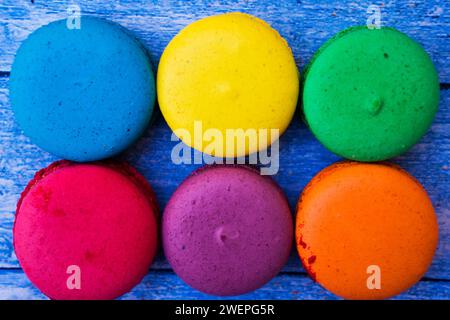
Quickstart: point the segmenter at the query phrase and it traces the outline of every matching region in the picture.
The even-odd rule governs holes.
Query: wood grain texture
[[[281,274],[266,285],[250,294],[234,297],[228,297],[225,299],[237,299],[260,300],[275,299],[296,300],[300,299],[304,300],[311,299],[338,299],[337,297],[328,292],[305,275],[287,274]],[[132,291],[124,295],[120,299],[140,300],[147,299],[182,299],[195,300],[199,299],[214,300],[224,299],[203,294],[189,287],[173,273],[164,271],[151,271]],[[19,299],[23,300],[38,299],[47,299],[41,292],[32,285],[21,270],[0,270],[0,300],[5,299],[12,300]],[[450,295],[450,282],[440,281],[422,281],[406,292],[393,298],[395,299],[447,299]]]
[[[255,15],[267,21],[284,36],[292,48],[297,62],[302,67],[326,39],[347,27],[357,25],[365,25],[368,16],[366,12],[369,5],[376,4],[381,5],[382,25],[392,26],[407,34],[422,44],[433,60],[439,72],[441,82],[450,83],[450,57],[446,42],[449,36],[450,12],[450,2],[438,0],[416,1],[348,1],[330,0],[326,1],[304,0],[264,1],[260,0],[220,1],[197,0],[193,1],[168,0],[162,1],[138,1],[124,0],[118,1],[102,0],[86,1],[74,1],[79,4],[84,14],[103,17],[119,23],[135,33],[150,50],[155,66],[163,49],[174,35],[189,23],[206,16],[223,12],[240,11]],[[66,12],[68,5],[75,2],[62,0],[50,1],[37,0],[33,1],[1,0],[0,8],[0,71],[9,71],[17,48],[30,32],[49,22],[67,17]]]
[[[298,64],[302,67],[312,54],[329,36],[350,25],[365,23],[368,2],[354,3],[331,1],[316,4],[311,1],[286,1],[279,5],[263,1],[192,1],[78,1],[84,12],[116,21],[133,31],[152,52],[152,58],[156,66],[162,51],[173,35],[190,22],[207,15],[228,11],[246,11],[268,20],[291,44]],[[8,72],[0,76],[0,298],[44,298],[26,279],[20,270],[12,245],[12,229],[16,204],[21,192],[36,171],[58,159],[35,146],[24,134],[14,121],[7,90]],[[434,203],[440,226],[440,242],[434,261],[426,276],[426,281],[421,281],[401,298],[450,298],[450,270],[450,200],[448,192],[450,181],[450,90],[442,89],[438,113],[432,127],[424,138],[406,154],[393,160],[411,173],[424,185]],[[419,41],[431,55],[439,71],[441,82],[449,83],[450,60],[448,46],[449,18],[449,2],[431,1],[424,3],[416,1],[404,2],[393,1],[385,4],[382,10],[385,14],[384,23],[397,27]],[[200,165],[174,165],[170,158],[171,149],[177,143],[170,140],[171,131],[159,113],[139,142],[117,158],[128,160],[147,178],[155,190],[162,210],[179,183]],[[280,142],[280,171],[274,178],[284,190],[293,211],[300,191],[318,171],[340,159],[323,148],[300,120],[298,113]],[[0,0],[0,71],[9,71],[15,50],[29,33],[41,25],[65,16],[66,1],[55,1],[48,4],[38,0],[33,4],[26,1]],[[294,250],[281,275],[268,285],[252,294],[238,298],[257,299],[281,298],[286,299],[320,299],[333,297],[306,277]],[[191,298],[207,298],[199,293],[188,288],[172,272],[161,252],[144,282],[124,298],[140,299]]]

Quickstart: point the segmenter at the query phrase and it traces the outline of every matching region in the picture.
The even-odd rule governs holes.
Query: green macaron
[[[305,72],[305,81],[303,87],[303,108],[305,120],[313,133],[321,143],[331,151],[345,158],[361,161],[375,161],[384,160],[398,155],[408,150],[423,136],[430,126],[437,110],[439,98],[439,83],[437,73],[430,58],[421,46],[406,35],[392,28],[369,29],[365,27],[353,27],[340,32],[327,42],[317,51]]]

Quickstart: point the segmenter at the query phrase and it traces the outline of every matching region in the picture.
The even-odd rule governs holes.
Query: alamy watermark
[[[367,14],[369,14],[368,19],[367,17],[366,24],[367,28],[371,30],[374,29],[380,29],[381,27],[381,10],[379,6],[377,5],[370,5],[367,9]]]
[[[81,29],[81,10],[80,6],[76,4],[68,5],[67,12],[66,27],[71,30],[77,29]]]
[[[203,125],[202,121],[194,121],[193,131],[181,128],[175,129],[172,134],[171,141],[179,141],[171,150],[171,160],[175,164],[261,164],[260,173],[263,175],[275,175],[279,169],[279,129],[226,129],[225,131],[214,128],[203,129]],[[203,153],[194,150],[187,145],[191,145],[194,149],[203,151]],[[240,156],[248,153],[251,153],[247,156]]]
[[[77,265],[69,265],[66,270],[66,273],[69,275],[66,281],[66,287],[70,290],[80,290],[81,288],[81,270],[79,266]]]
[[[381,268],[377,265],[369,265],[366,270],[366,272],[369,276],[366,281],[366,285],[369,290],[380,290],[381,288]]]

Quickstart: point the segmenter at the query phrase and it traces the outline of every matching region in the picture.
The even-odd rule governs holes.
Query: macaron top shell
[[[299,88],[299,76],[291,50],[285,40],[265,22],[251,15],[235,12],[208,17],[197,21],[189,25],[173,38],[162,55],[158,69],[157,86],[159,103],[162,113],[172,130],[188,145],[198,150],[218,156],[223,156],[227,153],[232,156],[240,156],[263,149],[278,137],[270,135],[265,143],[261,139],[261,146],[248,144],[245,148],[237,149],[224,146],[215,150],[207,150],[208,138],[195,133],[194,126],[196,121],[201,122],[202,130],[215,129],[226,138],[226,129],[278,129],[280,135],[284,132],[291,120],[296,107]],[[181,129],[187,130],[189,134],[182,134]]]
[[[303,106],[305,118],[311,130],[320,142],[334,153],[349,159],[364,161],[375,161],[387,159],[403,153],[416,143],[425,133],[430,126],[437,110],[439,97],[439,85],[437,73],[430,58],[421,46],[404,34],[392,28],[385,28],[369,30],[365,27],[355,27],[343,31],[327,42],[314,56],[305,73],[305,81],[303,91]]]
[[[149,122],[153,111],[155,96],[155,83],[148,54],[141,44],[122,27],[117,24],[101,19],[89,17],[81,17],[81,29],[68,29],[66,19],[53,22],[36,30],[23,42],[16,55],[12,68],[10,82],[10,98],[16,119],[25,133],[36,144],[45,150],[63,158],[76,161],[91,161],[106,158],[119,153],[132,144],[143,133]]]
[[[39,288],[44,294],[53,299],[113,299],[131,290],[147,273],[157,249],[157,209],[155,199],[149,186],[141,176],[130,167],[124,164],[76,164],[66,161],[60,161],[38,172],[23,193],[17,207],[14,229],[14,248],[21,266],[31,282]],[[80,289],[69,286],[70,278],[74,271],[73,266],[78,268]]]
[[[394,165],[345,162],[332,165],[325,169],[312,179],[303,192],[299,200],[296,221],[296,235],[297,247],[304,267],[317,282],[336,295],[349,299],[379,299],[388,298],[403,292],[420,280],[431,263],[438,242],[438,225],[432,204],[422,186],[406,172]]]
[[[260,176],[257,171],[246,167],[224,166],[212,166],[198,170],[183,182],[172,196],[163,214],[162,233],[163,248],[167,259],[177,275],[193,288],[212,295],[227,296],[243,294],[259,288],[274,277],[281,269],[289,257],[293,235],[292,217],[285,197],[280,188],[268,176]]]

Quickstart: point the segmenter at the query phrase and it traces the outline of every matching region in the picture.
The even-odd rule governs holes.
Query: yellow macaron
[[[299,88],[299,75],[292,52],[287,43],[275,30],[262,20],[244,13],[226,13],[205,18],[190,24],[174,37],[162,54],[157,73],[157,91],[160,108],[169,126],[184,143],[200,151],[219,157],[240,157],[266,148],[279,137],[271,129],[278,130],[280,135],[284,132],[291,120],[297,104]],[[245,147],[239,148],[241,142],[235,139],[239,132],[247,133]],[[258,140],[257,145],[249,141],[256,136]],[[221,138],[222,142],[214,141]],[[231,130],[236,130],[234,136]]]

